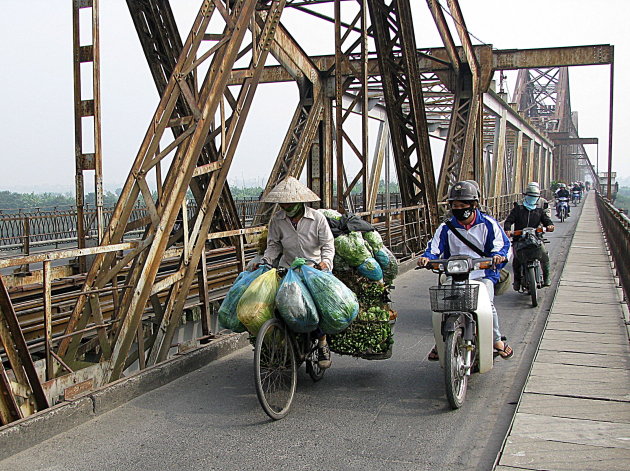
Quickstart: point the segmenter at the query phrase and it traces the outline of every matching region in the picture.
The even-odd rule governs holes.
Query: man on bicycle
[[[512,234],[511,229],[513,224],[515,230],[521,230],[527,227],[536,228],[540,226],[545,226],[548,232],[552,232],[555,228],[551,219],[544,209],[540,208],[537,204],[540,197],[540,189],[536,186],[530,183],[524,193],[524,198],[522,204],[516,204],[504,222],[504,229],[509,238]],[[543,244],[541,247],[541,262],[543,274],[543,286],[550,286],[550,266],[548,254]],[[515,291],[519,291],[521,286],[521,262],[516,253],[513,259],[514,280],[513,285]]]
[[[478,279],[486,286],[489,296],[493,316],[494,348],[502,358],[510,358],[513,354],[513,350],[503,339],[499,330],[498,315],[493,301],[494,297],[494,286],[499,280],[499,271],[504,265],[510,253],[510,241],[497,221],[479,210],[479,191],[476,183],[469,181],[459,181],[450,189],[448,199],[453,216],[438,227],[423,255],[418,260],[417,265],[424,268],[431,259],[446,258],[456,255],[468,255],[476,258],[480,256],[478,252],[485,252],[489,253],[497,267],[496,269],[477,270],[471,273],[470,279]],[[432,361],[438,360],[438,354],[435,346],[427,358]],[[454,231],[458,232],[462,238],[479,250],[475,250],[456,235]]]
[[[281,209],[272,216],[268,226],[267,246],[262,259],[262,263],[273,264],[288,268],[295,258],[305,258],[317,262],[316,268],[332,271],[335,251],[333,236],[325,216],[319,212],[305,205],[306,202],[320,201],[319,197],[307,187],[293,177],[288,177],[271,190],[261,201],[269,203],[278,203]],[[318,328],[316,334],[319,339],[318,352],[318,365],[323,369],[331,367],[331,356],[325,333]]]

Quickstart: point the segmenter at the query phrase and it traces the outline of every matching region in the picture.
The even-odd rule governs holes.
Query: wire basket
[[[462,311],[467,312],[475,311],[477,307],[479,285],[475,284],[467,284],[463,285],[446,285],[431,287],[430,292],[431,309],[435,312]]]

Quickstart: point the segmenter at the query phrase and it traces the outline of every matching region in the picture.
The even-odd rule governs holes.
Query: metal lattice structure
[[[474,178],[480,182],[486,206],[501,218],[529,180],[538,180],[545,189],[558,176],[569,179],[579,175],[576,153],[586,154],[571,118],[567,65],[612,64],[611,46],[496,51],[489,45],[473,45],[457,0],[447,0],[447,7],[434,0],[421,4],[405,0],[202,0],[193,24],[183,42],[168,0],[128,0],[128,7],[160,98],[118,201],[105,229],[102,204],[96,208],[98,247],[87,247],[82,198],[84,170],[94,170],[97,196],[101,179],[100,140],[93,154],[77,146],[77,248],[40,254],[29,253],[28,233],[6,239],[26,239],[24,255],[0,260],[0,270],[42,262],[42,270],[19,274],[41,287],[38,321],[26,331],[20,321],[21,306],[14,307],[5,283],[0,284],[0,329],[4,364],[0,362],[0,416],[4,424],[49,406],[67,395],[75,383],[93,388],[121,377],[133,365],[142,370],[166,359],[172,351],[184,314],[198,305],[203,335],[190,340],[196,345],[220,335],[212,307],[253,252],[250,236],[260,232],[275,208],[259,203],[252,227],[243,227],[226,181],[259,83],[294,82],[300,96],[269,176],[265,193],[286,176],[303,177],[322,200],[321,205],[346,211],[358,209],[383,233],[384,239],[399,257],[411,258],[420,251],[439,221],[441,206],[452,182]],[[93,62],[94,97],[90,100],[75,93],[75,122],[94,115],[95,138],[99,136],[98,1],[72,0],[75,16],[80,8],[93,9],[93,45],[75,47],[75,84],[80,87],[80,63]],[[287,7],[329,25],[334,49],[328,55],[310,56],[281,20]],[[445,47],[429,49],[416,44],[413,15],[431,15]],[[382,174],[389,186],[390,149],[403,207],[375,208]],[[515,98],[517,110],[490,85],[494,72],[500,70],[520,70]],[[62,280],[73,267],[57,268],[52,260],[80,260],[75,287]],[[442,138],[445,150],[436,176],[430,142]],[[55,289],[73,290],[70,312],[56,298]],[[47,384],[45,392],[36,377],[37,368],[43,369]],[[456,34],[452,34],[444,13],[453,16]],[[196,203],[191,211],[185,197],[190,189]],[[28,348],[43,356],[33,363]],[[82,142],[82,129],[76,125],[77,142]],[[372,122],[378,123],[378,133],[370,135]]]

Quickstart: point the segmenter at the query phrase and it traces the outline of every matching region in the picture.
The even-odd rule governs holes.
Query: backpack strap
[[[463,236],[452,224],[450,220],[446,220],[445,224],[458,239],[475,252],[479,255],[485,257],[491,257],[476,246],[471,242],[465,238]]]

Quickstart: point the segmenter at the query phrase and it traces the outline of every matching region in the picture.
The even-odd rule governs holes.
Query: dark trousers
[[[546,282],[549,278],[550,270],[550,263],[548,253],[543,245],[540,248],[540,258],[543,274],[544,279]],[[515,254],[513,260],[513,264],[514,278],[515,282],[521,282],[521,269],[522,263]]]

